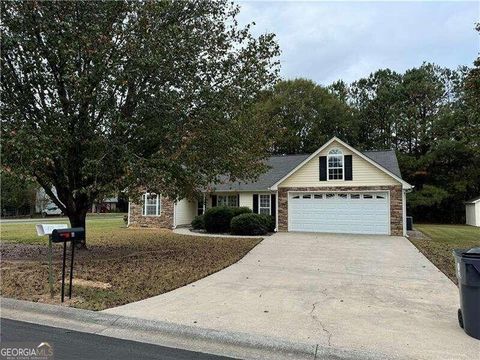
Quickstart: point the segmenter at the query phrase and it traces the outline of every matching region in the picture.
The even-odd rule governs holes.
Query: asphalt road
[[[64,329],[39,325],[6,319],[1,318],[0,339],[2,347],[9,344],[7,342],[25,342],[32,341],[40,343],[47,342],[53,347],[54,359],[84,360],[87,359],[91,360],[98,359],[104,360],[157,359],[168,360],[172,359],[181,360],[193,359],[198,360],[211,360],[232,359],[229,358],[154,345],[138,342],[119,339]]]

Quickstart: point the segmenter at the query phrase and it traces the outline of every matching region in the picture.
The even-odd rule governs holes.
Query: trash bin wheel
[[[461,328],[464,328],[463,318],[461,309],[458,309],[458,314],[457,312],[459,325]]]

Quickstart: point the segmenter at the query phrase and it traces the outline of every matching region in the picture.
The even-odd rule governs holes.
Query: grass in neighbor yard
[[[75,256],[74,278],[84,283],[74,286],[71,306],[95,310],[100,310],[136,301],[172,290],[197,280],[235,263],[259,243],[262,239],[244,238],[227,238],[180,235],[167,230],[155,229],[129,229],[124,226],[122,218],[118,217],[92,218],[87,219],[87,242],[88,250],[76,251]],[[53,301],[50,299],[48,286],[47,237],[37,237],[34,228],[35,223],[46,222],[42,220],[30,223],[1,223],[2,244],[1,253],[2,296],[26,300],[59,303],[61,272],[62,245],[54,243],[54,267],[56,295]],[[69,221],[52,221],[59,224]]]
[[[453,281],[457,283],[455,272],[454,259],[452,254],[452,250],[458,248],[468,248],[480,246],[480,228],[466,225],[447,225],[425,224],[416,224],[415,229],[419,230],[427,236],[423,238],[417,237],[411,237],[410,239],[413,244],[434,264]]]

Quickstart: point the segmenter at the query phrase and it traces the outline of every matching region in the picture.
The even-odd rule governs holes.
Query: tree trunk
[[[78,249],[86,249],[86,238],[87,234],[86,229],[86,211],[81,211],[81,212],[69,215],[68,215],[71,227],[73,228],[76,227],[81,227],[85,229],[85,239],[78,241],[75,242],[77,250]]]

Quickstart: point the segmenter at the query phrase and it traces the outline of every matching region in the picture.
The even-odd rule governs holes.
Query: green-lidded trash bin
[[[477,339],[480,339],[480,247],[468,249],[467,250],[457,249],[453,251],[460,295],[460,308],[458,311],[458,316],[459,324],[467,334]]]

